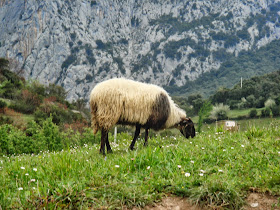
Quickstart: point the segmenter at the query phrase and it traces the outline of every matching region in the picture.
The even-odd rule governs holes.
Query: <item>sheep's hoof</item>
[[[134,149],[134,147],[129,147],[132,152]]]
[[[105,155],[105,150],[102,150],[100,149],[99,153],[105,156],[106,154]]]
[[[107,154],[113,153],[112,149],[108,150],[107,149]]]

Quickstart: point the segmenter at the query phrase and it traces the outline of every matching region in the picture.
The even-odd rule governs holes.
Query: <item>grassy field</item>
[[[230,110],[228,116],[230,118],[237,118],[241,116],[249,116],[250,111],[254,109],[255,108],[250,108],[252,109],[246,109],[234,110]],[[257,111],[257,115],[259,116],[261,115],[261,111],[265,108],[260,108],[256,109]]]
[[[214,208],[222,207],[232,209],[240,209],[243,205],[248,192],[252,188],[260,192],[269,192],[274,195],[280,195],[280,119],[271,120],[250,122],[246,130],[234,133],[217,132],[213,127],[205,127],[203,132],[199,134],[193,139],[185,139],[180,136],[156,136],[150,139],[148,148],[143,147],[143,138],[137,142],[135,151],[129,151],[128,148],[132,137],[124,133],[118,135],[118,140],[114,144],[112,135],[110,137],[111,145],[114,152],[104,157],[98,153],[99,145],[87,145],[71,148],[65,151],[55,152],[44,152],[34,155],[0,156],[0,209],[21,208],[44,208],[48,209],[59,208],[73,208],[77,209],[98,208],[120,209],[124,207],[131,208],[135,206],[142,207],[160,199],[167,193],[190,198],[194,203]],[[258,124],[262,121],[263,125]]]

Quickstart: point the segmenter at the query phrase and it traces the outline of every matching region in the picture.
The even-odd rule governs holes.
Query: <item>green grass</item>
[[[132,137],[125,134],[118,134],[118,142],[114,143],[110,135],[111,145],[114,152],[105,157],[99,154],[99,145],[70,148],[66,151],[54,152],[42,152],[38,155],[0,156],[0,209],[21,208],[44,208],[48,209],[59,208],[77,208],[82,209],[95,208],[122,209],[124,206],[130,208],[134,206],[142,207],[160,199],[167,194],[174,194],[179,196],[188,197],[195,203],[214,208],[222,207],[232,209],[239,209],[244,205],[244,201],[249,189],[253,187],[260,192],[269,192],[276,195],[280,195],[280,120],[267,121],[266,127],[260,127],[252,124],[244,131],[233,133],[218,133],[213,129],[206,129],[193,139],[185,139],[180,136],[168,136],[164,137],[156,136],[149,140],[149,147],[142,147],[143,139],[137,142],[135,151],[127,151]]]
[[[254,108],[250,108],[252,109],[246,109],[234,110],[230,110],[228,116],[230,118],[237,118],[241,116],[249,116],[250,111]],[[258,108],[260,109],[256,109],[259,117],[261,114],[261,110],[264,108]]]

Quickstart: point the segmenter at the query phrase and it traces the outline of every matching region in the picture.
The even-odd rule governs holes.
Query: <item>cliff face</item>
[[[42,84],[50,82],[62,85],[69,93],[69,100],[81,97],[87,98],[91,89],[97,82],[114,77],[125,77],[161,85],[183,85],[189,80],[195,80],[202,73],[217,69],[225,60],[225,55],[229,53],[238,56],[239,52],[257,49],[276,39],[280,39],[280,0],[253,0],[249,1],[239,0],[192,0],[188,1],[180,0],[133,0],[129,1],[117,0],[80,0],[76,1],[64,0],[0,0],[0,57],[14,58],[20,62],[24,69],[25,77],[39,80]]]

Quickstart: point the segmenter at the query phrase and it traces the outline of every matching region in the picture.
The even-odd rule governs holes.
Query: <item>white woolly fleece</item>
[[[155,103],[156,97],[161,93],[165,94],[168,97],[170,105],[170,114],[165,124],[165,128],[173,127],[181,121],[181,118],[186,117],[186,113],[177,106],[165,90],[158,86],[150,84],[142,83],[122,78],[115,78],[97,84],[92,91],[90,97],[90,104],[92,116],[92,126],[95,134],[101,128],[108,130],[119,122],[125,122],[130,124],[134,124],[138,123],[144,125],[147,121],[152,112],[152,108]]]

